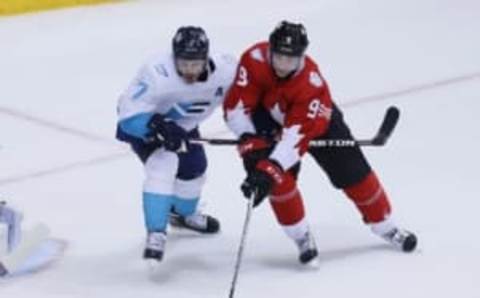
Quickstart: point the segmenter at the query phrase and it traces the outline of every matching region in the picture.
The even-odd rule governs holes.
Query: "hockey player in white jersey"
[[[6,247],[8,253],[12,252],[14,248],[18,245],[21,237],[21,222],[23,218],[22,214],[11,207],[7,206],[6,202],[0,200],[0,224],[5,224],[7,228],[6,237]]]
[[[6,202],[2,201],[0,203],[0,224],[5,224],[6,228],[5,243],[0,243],[2,250],[6,247],[6,251],[0,252],[0,277],[4,276],[8,273],[2,262],[2,257],[7,254],[11,253],[17,246],[21,239],[21,222],[23,218],[22,214],[14,209],[6,205]],[[0,239],[3,242],[5,239]]]
[[[117,138],[130,144],[133,150],[144,164],[145,178],[143,189],[143,208],[147,237],[144,258],[159,261],[163,258],[167,236],[168,223],[202,233],[218,233],[220,226],[219,221],[211,216],[200,213],[197,209],[202,188],[205,181],[205,173],[207,166],[206,156],[202,145],[188,143],[188,139],[199,137],[198,125],[210,115],[224,101],[224,94],[233,80],[237,62],[231,56],[217,56],[209,54],[209,41],[203,29],[198,27],[189,26],[179,28],[172,40],[173,53],[157,56],[143,66],[131,84],[119,99],[118,112],[119,118],[117,130]]]
[[[67,244],[64,240],[58,239],[49,239],[50,229],[43,223],[36,223],[32,228],[26,229],[22,229],[23,214],[19,211],[9,206],[6,202],[0,201],[0,226],[6,225],[6,233],[1,233],[0,238],[0,278],[6,277],[8,278],[22,276],[29,273],[37,272],[48,267],[51,263],[60,258]]]

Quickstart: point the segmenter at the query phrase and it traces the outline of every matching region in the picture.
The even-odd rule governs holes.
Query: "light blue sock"
[[[146,228],[148,232],[159,231],[166,231],[169,215],[174,202],[175,197],[173,195],[157,194],[145,192],[143,194],[143,206],[145,221]]]
[[[182,216],[188,216],[193,214],[196,210],[198,205],[199,200],[198,196],[197,198],[181,198],[175,195],[173,203],[174,207],[174,211],[178,214]]]

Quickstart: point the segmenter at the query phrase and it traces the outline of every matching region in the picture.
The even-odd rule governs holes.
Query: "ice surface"
[[[144,238],[140,196],[143,172],[139,162],[125,148],[113,141],[116,99],[143,60],[156,51],[169,47],[171,37],[178,26],[188,24],[202,25],[207,30],[215,50],[238,54],[253,43],[266,37],[278,21],[284,18],[305,22],[310,36],[310,53],[317,59],[337,101],[345,106],[345,114],[357,137],[368,137],[374,133],[386,107],[395,103],[403,111],[399,124],[386,148],[365,150],[391,197],[397,222],[419,234],[420,246],[416,253],[406,255],[392,250],[366,228],[350,202],[330,186],[322,172],[306,157],[299,182],[306,199],[308,216],[319,246],[321,263],[318,270],[306,270],[296,263],[296,249],[278,227],[266,204],[254,212],[236,297],[268,297],[289,298],[346,297],[393,298],[400,297],[471,298],[480,297],[480,241],[478,236],[480,140],[478,111],[480,107],[480,2],[472,0],[408,0],[395,2],[378,0],[232,1],[209,0],[205,1],[133,1],[118,5],[65,10],[0,19],[0,195],[25,212],[27,222],[42,220],[50,226],[53,235],[70,242],[64,258],[47,271],[0,283],[0,297],[26,297],[153,298],[227,297],[246,205],[238,189],[243,173],[235,152],[232,148],[208,147],[210,165],[204,195],[207,210],[222,220],[222,233],[211,238],[171,231],[163,268],[156,277],[150,277],[140,257]],[[397,97],[348,105],[357,99],[466,75],[471,77],[455,83]],[[205,136],[229,136],[218,112],[203,128]]]

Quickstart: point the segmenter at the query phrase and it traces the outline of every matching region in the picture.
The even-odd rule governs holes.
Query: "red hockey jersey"
[[[270,157],[280,163],[284,169],[288,169],[295,164],[308,149],[308,144],[310,140],[321,135],[326,132],[330,120],[332,108],[332,102],[329,89],[316,64],[310,57],[306,56],[302,61],[300,67],[294,75],[286,80],[278,79],[274,73],[270,63],[269,46],[268,42],[261,42],[248,49],[242,56],[237,71],[235,80],[230,88],[224,103],[225,118],[228,126],[238,137],[247,132],[256,133],[251,117],[252,113],[258,108],[262,106],[269,111],[273,119],[282,126],[280,139]]]

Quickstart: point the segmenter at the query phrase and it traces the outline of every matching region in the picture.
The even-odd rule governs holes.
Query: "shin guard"
[[[275,185],[272,191],[270,198],[270,202],[274,212],[278,221],[282,225],[292,225],[297,223],[304,218],[305,212],[302,197],[297,187],[295,179],[293,178],[291,174],[287,174],[286,178],[282,184]]]
[[[387,196],[380,182],[374,173],[372,172],[365,177],[362,181],[352,186],[345,188],[344,191],[349,198],[353,201],[363,217],[364,223],[374,223],[382,221],[390,214],[391,210],[390,204]]]

